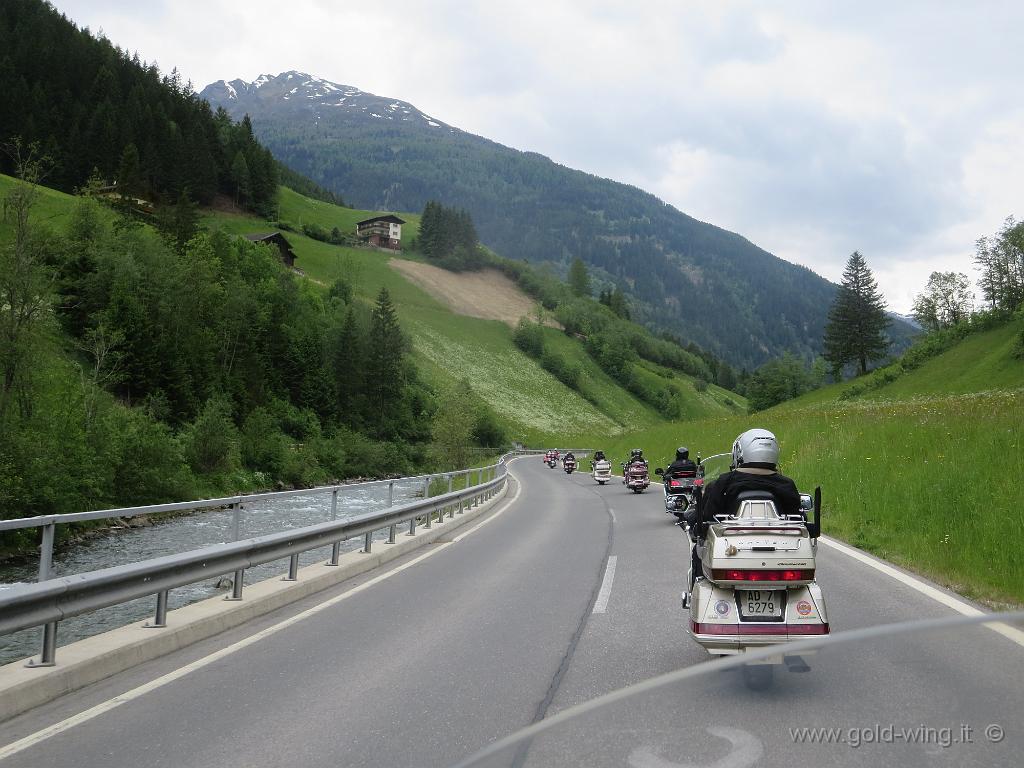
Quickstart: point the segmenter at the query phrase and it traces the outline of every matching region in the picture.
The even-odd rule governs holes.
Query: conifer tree
[[[884,356],[890,344],[885,332],[890,323],[885,311],[885,301],[863,256],[855,251],[849,258],[843,274],[842,283],[830,310],[824,336],[824,358],[831,365],[833,376],[838,379],[844,366],[850,363],[855,363],[860,374],[866,374],[869,361],[878,359]]]
[[[354,308],[350,305],[347,309],[338,337],[334,356],[335,378],[338,411],[341,421],[355,427],[358,423],[358,405],[363,389],[363,347],[360,329],[355,314]]]
[[[571,264],[568,276],[568,282],[574,294],[578,296],[590,298],[591,294],[591,287],[589,275],[585,264],[580,257],[576,257]]]
[[[236,204],[244,205],[248,203],[251,195],[251,179],[248,164],[242,151],[238,150],[236,153],[231,166],[231,175],[235,191],[235,200]]]
[[[400,409],[404,382],[405,342],[390,295],[386,288],[382,286],[372,312],[366,359],[366,389],[368,397],[368,421],[378,438],[392,437],[398,434],[401,426],[396,422]]]
[[[435,258],[439,255],[440,239],[440,206],[436,201],[430,200],[425,205],[420,224],[419,233],[419,247],[423,254],[430,258]]]

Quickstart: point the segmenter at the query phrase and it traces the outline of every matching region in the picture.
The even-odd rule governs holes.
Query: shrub
[[[231,409],[226,400],[219,398],[210,398],[195,420],[182,434],[184,453],[192,469],[199,473],[226,473],[235,470],[240,464],[238,448],[238,432],[231,418]]]
[[[545,350],[541,357],[541,366],[557,378],[564,384],[572,389],[578,389],[582,372],[579,366],[567,363],[565,359],[560,355],[550,350]]]
[[[291,451],[292,442],[279,429],[277,418],[264,408],[256,408],[249,415],[244,422],[240,435],[240,453],[243,464],[248,468],[266,473],[272,478],[281,479]]]
[[[513,334],[513,341],[524,353],[539,359],[544,353],[544,331],[542,326],[525,318],[521,318]]]

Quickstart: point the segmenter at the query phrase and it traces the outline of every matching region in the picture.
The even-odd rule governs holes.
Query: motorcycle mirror
[[[656,468],[654,473],[660,476],[664,474],[664,470],[661,468]]]
[[[807,523],[807,529],[810,537],[816,539],[820,536],[821,530],[821,525],[820,521],[821,513],[821,488],[819,485],[815,490],[813,501],[813,507],[814,517],[813,522]]]

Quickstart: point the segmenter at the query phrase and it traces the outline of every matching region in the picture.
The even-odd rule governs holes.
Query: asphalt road
[[[431,546],[386,567],[395,574],[205,667],[161,685],[125,705],[65,729],[0,762],[4,768],[62,766],[226,766],[443,766],[453,764],[500,738],[573,705],[636,682],[705,662],[708,655],[685,634],[686,616],[678,606],[688,558],[688,541],[662,510],[658,485],[643,495],[628,494],[617,480],[600,488],[585,474],[566,475],[531,457],[512,463],[518,497],[478,529],[426,558]],[[629,765],[639,768],[704,765],[734,768],[750,765],[886,764],[1019,765],[1024,741],[1024,647],[984,627],[836,648],[806,657],[807,674],[780,669],[769,691],[752,692],[733,669],[630,699],[500,755],[485,765]],[[818,577],[827,598],[833,632],[919,618],[953,616],[952,609],[834,549],[820,547]],[[379,576],[375,573],[351,580],[324,594],[61,699],[0,725],[0,746],[37,733]],[[794,726],[882,727],[889,725],[960,728],[961,744],[867,744],[862,732],[848,732],[844,745],[798,745],[788,729]],[[986,740],[983,728],[995,724],[1006,730],[1001,741]],[[977,742],[962,738],[967,724]],[[613,557],[615,578],[605,579]]]

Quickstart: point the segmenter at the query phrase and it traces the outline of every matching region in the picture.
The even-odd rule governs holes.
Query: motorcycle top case
[[[719,586],[784,589],[808,585],[814,581],[816,542],[811,539],[803,520],[789,520],[779,517],[772,500],[742,500],[738,514],[708,526],[702,562],[705,577]]]

